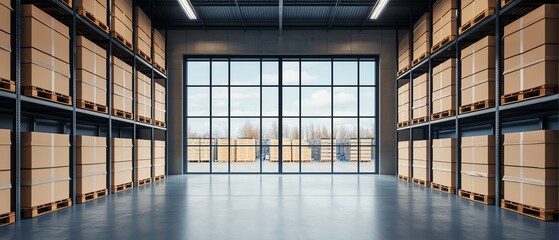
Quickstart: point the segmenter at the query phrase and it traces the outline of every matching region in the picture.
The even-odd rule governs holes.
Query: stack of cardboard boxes
[[[77,158],[76,164],[77,190],[78,203],[85,202],[91,198],[90,193],[96,193],[100,191],[104,191],[104,195],[107,195],[106,177],[107,173],[106,171],[107,165],[107,141],[105,137],[77,136],[76,156]]]
[[[399,41],[398,52],[398,75],[406,71],[411,67],[411,63],[410,46],[410,38],[409,33],[406,33],[401,36]]]
[[[410,160],[411,150],[410,141],[399,141],[398,144],[398,175],[399,179],[403,179],[404,180],[409,181],[411,176],[411,169]]]
[[[127,64],[118,58],[113,56],[112,59],[112,75],[113,79],[112,84],[113,115],[127,118],[132,119],[133,102],[132,80],[133,82],[132,73],[132,67]]]
[[[189,138],[188,140],[187,138],[187,161],[190,162],[200,162],[200,139],[193,139]]]
[[[0,217],[7,213],[11,212],[11,191],[12,187],[11,182],[11,131],[7,129],[0,129]]]
[[[459,195],[474,200],[490,204],[495,195],[495,137],[492,135],[480,135],[482,136],[463,137],[461,140],[461,189]],[[475,195],[479,195],[478,199]]]
[[[282,161],[285,162],[291,162],[293,157],[292,154],[293,154],[292,147],[292,140],[288,139],[283,139],[282,144],[283,144],[282,149]],[[270,147],[270,161],[274,162],[278,162],[279,160],[279,152],[278,147],[277,147],[279,143],[278,139],[269,139],[270,143],[269,144],[274,147]]]
[[[152,33],[151,22],[150,18],[146,15],[140,7],[136,7],[137,26],[135,26],[137,41],[136,52],[141,56],[147,61],[151,63],[152,37]]]
[[[166,73],[166,63],[165,65],[166,59],[165,49],[166,47],[165,42],[165,38],[158,30],[154,30],[154,44],[153,46],[154,50],[154,54],[153,65],[159,70],[164,73]]]
[[[335,160],[337,155],[336,147],[335,149],[335,144],[332,140],[328,139],[320,139],[318,147],[319,147],[318,152],[319,153],[316,160],[318,160],[322,162],[331,162]],[[332,144],[334,144],[334,147],[332,147]]]
[[[404,127],[409,125],[410,119],[410,83],[408,82],[398,88],[398,127]]]
[[[462,50],[461,55],[461,102],[460,113],[465,113],[494,106],[495,94],[495,36],[488,36]]]
[[[0,82],[9,84],[9,87],[1,87],[0,89],[11,91],[15,91],[15,85],[12,79],[11,74],[12,65],[11,58],[11,15],[12,11],[11,4],[11,0],[0,0]]]
[[[107,0],[76,0],[75,4],[78,14],[84,16],[100,27],[104,31],[108,32],[108,28],[106,23],[107,19]]]
[[[107,63],[106,50],[98,46],[83,36],[78,36],[76,40],[76,47],[77,73],[76,86],[78,107],[85,108],[96,111],[108,113],[106,106],[107,104],[106,98],[107,94],[107,81],[106,79],[107,71],[106,67]]]
[[[133,23],[133,13],[132,0],[111,0],[111,33],[116,39],[120,41],[129,48],[132,49],[133,29],[132,31]]]
[[[477,22],[479,22],[478,16],[482,14],[486,16],[492,15],[495,11],[496,1],[492,0],[461,0],[461,23],[460,34],[461,34],[469,29]]]
[[[233,139],[217,139],[217,161],[220,162],[228,162],[230,157],[231,158],[231,162],[235,162],[236,152],[236,150],[234,146],[237,142]],[[232,146],[230,147],[227,145],[231,144]]]
[[[135,145],[135,162],[134,160],[135,176],[136,182],[141,182],[142,184],[147,180],[148,182],[151,181],[152,153],[152,144],[151,140],[137,139]]]
[[[302,159],[302,162],[310,162],[312,159],[312,154],[311,149],[306,141],[302,141],[302,143],[299,139],[295,139],[293,140],[292,141],[292,161],[295,162],[300,162]]]
[[[236,148],[235,151],[235,162],[254,162],[256,159],[257,154],[256,153],[257,148],[256,147],[256,140],[254,139],[237,139],[236,142],[236,147],[231,146],[231,148]],[[230,161],[233,162],[233,159]]]
[[[434,120],[455,115],[455,88],[456,70],[455,72],[456,63],[455,59],[450,59],[446,61],[433,68],[433,75],[432,82],[433,86],[432,93],[433,94],[432,101],[432,113],[431,117]]]
[[[369,138],[361,138],[360,140],[356,139],[350,139],[350,151],[348,156],[346,156],[350,162],[351,161],[356,162],[356,161],[365,162],[370,162],[372,161],[374,152],[372,147],[373,143],[373,139]]]
[[[214,156],[211,146],[210,148],[210,144],[215,145],[215,142],[211,143],[209,142],[212,142],[212,139],[205,138],[199,140],[200,144],[199,153],[200,151],[200,161],[203,162],[210,162],[210,159]]]
[[[457,12],[456,0],[439,0],[434,3],[433,8],[433,32],[432,39],[433,43],[432,52],[436,51],[446,44],[453,40],[457,33],[456,21],[458,13]]]
[[[55,134],[36,132],[26,132],[21,134],[21,140],[22,144],[21,153],[21,206],[27,216],[33,217],[37,215],[28,215],[28,211],[46,204],[51,204],[62,200],[66,201],[68,206],[71,205],[70,192],[70,140],[69,135],[61,134]]]
[[[414,65],[418,63],[422,60],[429,56],[430,48],[430,37],[429,26],[430,24],[429,13],[425,13],[414,25],[413,34],[413,53],[412,57],[413,61],[412,64]]]
[[[504,198],[503,202],[506,209],[509,204],[513,205],[518,204],[541,209],[556,210],[558,207],[558,158],[557,146],[559,142],[558,137],[559,131],[553,130],[539,130],[541,131],[518,132],[504,135]]]
[[[558,47],[559,42],[558,31],[558,4],[545,4],[514,22],[505,26],[504,31],[504,92],[503,103],[509,103],[530,98],[530,96],[518,96],[517,93],[530,90],[537,92],[536,96],[542,96],[539,88],[554,89],[552,93],[556,92],[558,81],[558,58],[559,54]],[[508,94],[515,94],[508,98]]]
[[[155,92],[154,113],[154,124],[161,127],[165,127],[166,126],[165,121],[166,123],[166,88],[163,86],[157,83],[155,83]]]
[[[71,104],[70,97],[70,80],[69,47],[70,43],[69,38],[69,28],[33,5],[22,5],[21,66],[21,77],[24,94],[28,95],[37,96],[35,91],[39,91],[44,92],[50,95],[54,92],[68,97],[59,102],[69,105]]]
[[[156,140],[154,142],[154,147],[153,149],[154,153],[154,157],[152,163],[152,176],[156,179],[162,176],[165,176],[166,157],[165,153],[166,147],[166,141],[162,141]]]
[[[122,190],[127,189],[132,187],[133,163],[132,152],[133,154],[133,144],[132,139],[118,138],[112,138],[112,145],[111,174],[112,184],[111,188],[111,192],[116,192]]]
[[[136,96],[137,109],[136,110],[137,120],[151,125],[152,119],[151,117],[152,113],[151,89],[152,88],[151,79],[139,71],[136,71],[136,80],[137,78],[136,85],[137,89]]]
[[[430,170],[428,162],[429,162],[430,146],[429,148],[428,140],[418,140],[413,142],[413,167],[412,165],[413,172],[413,181],[421,184],[428,187],[429,179],[429,174]]]
[[[413,80],[413,91],[412,114],[412,124],[427,122],[429,118],[429,87],[428,74],[424,74],[414,79]]]
[[[433,163],[432,167],[433,173],[433,179],[432,186],[446,192],[454,192],[456,185],[456,146],[456,142],[454,138],[447,138],[443,139],[433,139],[432,144]],[[438,187],[435,185],[441,185]]]

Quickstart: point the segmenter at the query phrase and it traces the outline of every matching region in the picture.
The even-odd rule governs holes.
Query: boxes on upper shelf
[[[433,68],[432,87],[433,87],[432,92],[433,96],[432,97],[432,119],[439,119],[448,116],[453,116],[455,108],[455,83],[456,73],[455,71],[456,63],[455,59],[450,59],[446,61]]]
[[[461,54],[461,94],[462,92],[460,113],[468,112],[474,110],[466,107],[469,107],[470,105],[485,101],[487,104],[484,108],[490,107],[494,105],[495,93],[495,36],[488,36],[462,50]]]
[[[408,70],[411,66],[411,62],[410,41],[410,37],[409,33],[406,33],[401,36],[399,40],[398,55],[398,75]]]
[[[8,129],[0,129],[0,215],[7,213],[11,211],[11,188],[12,190],[11,181],[11,131]]]
[[[152,33],[151,22],[150,18],[146,15],[140,7],[136,7],[136,11],[137,23],[135,27],[137,44],[135,51],[148,62],[151,63],[152,61],[151,55],[152,51]]]
[[[107,188],[106,184],[107,152],[107,139],[104,137],[82,136],[77,136],[76,155],[76,171],[77,183],[76,188],[77,198],[88,193],[96,192]]]
[[[153,44],[154,52],[154,56],[153,63],[155,67],[159,70],[164,73],[166,73],[166,49],[165,38],[160,32],[160,31],[155,29],[153,32],[154,40],[153,39],[154,45]]]
[[[398,127],[402,127],[410,125],[409,124],[410,118],[409,120],[410,114],[409,115],[410,107],[410,84],[409,82],[404,84],[398,88],[398,120],[397,118]]]
[[[155,92],[154,101],[155,99],[154,106],[154,115],[155,125],[162,127],[166,126],[165,122],[166,122],[165,116],[166,118],[166,88],[158,83],[155,83]]]
[[[412,111],[412,118],[415,124],[416,123],[426,122],[429,112],[429,86],[428,75],[427,73],[413,79],[413,89],[412,96],[413,94]],[[416,122],[419,118],[421,120]]]
[[[136,111],[136,115],[139,117],[145,118],[145,122],[149,124],[152,119],[151,113],[152,108],[151,93],[152,83],[150,78],[139,71],[136,71],[136,85],[137,83],[136,102],[137,106]],[[141,121],[143,120],[137,119]]]
[[[0,79],[8,80],[12,80],[11,73],[12,66],[11,55],[12,50],[11,43],[11,15],[12,11],[11,5],[11,1],[7,0],[2,0],[0,3]]]
[[[112,83],[113,113],[114,115],[116,111],[122,111],[127,113],[131,116],[128,118],[132,118],[132,111],[134,100],[133,102],[132,83],[133,80],[132,75],[132,67],[118,58],[113,56],[112,59],[112,75],[113,79]]]
[[[429,41],[430,35],[429,28],[430,22],[429,17],[429,13],[425,13],[414,25],[413,36],[413,53],[412,57],[413,61],[412,64],[414,65],[418,63],[422,60],[429,56],[431,42]]]
[[[456,21],[457,15],[457,11],[456,0],[437,0],[433,5],[433,29],[432,36],[433,46],[431,50],[435,51],[439,49],[446,44],[452,41],[457,34]]]
[[[108,32],[108,27],[106,23],[107,19],[107,0],[76,0],[74,4],[78,13],[83,16],[90,20],[97,25],[104,31]]]
[[[106,50],[98,46],[83,36],[77,36],[76,41],[76,53],[77,73],[76,86],[77,94],[76,99],[79,101],[86,101],[104,106],[107,106],[107,86],[106,73],[107,75],[106,63],[107,59],[106,54]]]
[[[119,41],[125,45],[132,50],[133,30],[133,13],[132,0],[111,0],[111,34]]]
[[[460,29],[460,35],[471,28],[471,27],[480,22],[487,17],[493,15],[495,12],[496,1],[492,0],[461,0],[461,21],[460,21],[462,25]]]

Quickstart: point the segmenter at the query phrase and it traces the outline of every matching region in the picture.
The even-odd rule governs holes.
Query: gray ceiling
[[[154,20],[154,24],[159,28],[166,26],[170,28],[205,29],[280,29],[281,22],[281,29],[364,29],[384,27],[392,28],[398,26],[409,26],[411,12],[413,19],[417,19],[421,14],[427,11],[429,0],[390,0],[379,19],[373,21],[368,19],[377,0],[246,0],[191,0],[199,20],[188,20],[177,0],[140,0],[138,4]],[[280,2],[284,2],[281,13],[282,17],[280,22]]]

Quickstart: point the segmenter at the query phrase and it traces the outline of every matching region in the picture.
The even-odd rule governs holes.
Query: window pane
[[[263,87],[262,90],[262,116],[278,116],[278,88],[276,87]]]
[[[375,85],[376,81],[375,82],[376,76],[376,62],[372,61],[361,61],[360,64],[359,70],[360,74],[360,84],[363,85]]]
[[[304,87],[301,94],[302,96],[302,116],[327,116],[331,115],[331,88],[325,87]]]
[[[300,107],[299,100],[299,88],[297,87],[284,87],[283,90],[283,116],[299,116],[299,108]]]
[[[260,116],[260,87],[231,87],[230,92],[231,90],[231,116]]]
[[[210,105],[209,87],[189,87],[187,90],[187,116],[209,116]]]
[[[274,61],[271,62],[267,61],[266,62],[262,62],[262,84],[265,85],[278,85],[279,74],[278,73],[278,62]]]
[[[226,87],[216,87],[212,88],[212,115],[215,116],[228,116],[228,100],[229,102],[228,93],[228,88]]]
[[[357,85],[357,62],[353,61],[342,61],[338,62],[333,62],[334,67],[333,71],[334,81],[334,85]]]
[[[301,164],[301,172],[331,172],[332,148],[330,139],[331,137],[331,118],[302,118],[301,123],[302,143],[308,143],[310,150],[310,162],[308,156],[309,152],[306,150],[301,150],[306,152],[301,158],[303,161]]]
[[[203,61],[189,61],[191,62],[187,62],[187,75],[186,84],[189,85],[209,85],[210,73],[210,71],[209,62]]]
[[[231,85],[260,85],[260,62],[236,61],[237,62],[231,61]]]
[[[357,92],[358,88],[354,87],[334,87],[334,116],[357,116]]]
[[[331,61],[315,61],[317,62],[309,61],[301,61],[301,85],[331,85]]]
[[[285,85],[299,85],[299,73],[300,75],[299,68],[299,63],[298,61],[296,62],[283,62],[282,71],[283,76],[282,77],[282,84]]]
[[[357,118],[337,118],[333,120],[334,122],[334,135],[336,150],[336,158],[334,164],[334,172],[357,172],[357,157],[354,146],[358,146],[357,139],[357,134],[358,130],[357,125]]]
[[[188,118],[186,123],[187,125],[187,135],[188,139],[190,139],[209,138],[210,134],[210,123],[209,118]]]
[[[228,62],[212,62],[212,84],[215,85],[227,85],[228,83],[229,73],[228,69],[229,65]]]
[[[375,111],[377,103],[376,102],[376,96],[375,88],[373,87],[361,87],[360,90],[360,116],[375,116]]]

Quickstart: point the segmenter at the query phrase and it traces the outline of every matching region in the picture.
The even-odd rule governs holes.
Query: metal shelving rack
[[[82,135],[107,137],[107,189],[111,189],[111,163],[110,165],[112,143],[111,138],[118,137],[136,139],[136,129],[143,139],[151,139],[153,147],[155,140],[168,141],[168,136],[166,128],[122,118],[112,115],[112,79],[111,72],[112,66],[111,57],[116,56],[133,67],[133,86],[135,95],[135,69],[152,78],[152,86],[157,82],[166,87],[168,82],[167,76],[121,43],[89,21],[78,14],[75,6],[70,7],[60,0],[12,0],[12,60],[13,64],[12,77],[16,85],[16,93],[0,91],[0,115],[3,119],[0,123],[0,127],[11,129],[12,133],[12,210],[16,215],[16,221],[21,220],[21,164],[21,132],[33,131],[69,134],[71,143],[70,154],[70,175],[72,179],[70,193],[72,201],[76,203],[76,136]],[[72,105],[68,106],[31,97],[22,95],[21,90],[21,55],[20,51],[21,27],[21,10],[23,4],[33,4],[66,25],[70,31],[70,67],[71,71],[70,88],[72,99]],[[82,35],[107,51],[107,107],[110,111],[106,114],[90,111],[76,107],[76,39],[77,35]],[[137,5],[142,8],[153,7],[154,0],[145,1],[133,0],[133,8]],[[107,0],[107,26],[111,27],[111,0]],[[135,120],[135,99],[134,95],[133,116]],[[152,87],[152,107],[155,100]],[[168,36],[166,27],[163,35]],[[151,55],[153,60],[154,51],[152,47]],[[155,30],[154,25],[152,19],[152,30]],[[154,117],[154,110],[152,109],[152,120]],[[136,16],[134,13],[134,24]]]
[[[481,135],[495,135],[496,152],[495,195],[495,204],[499,205],[503,195],[502,189],[502,134],[513,132],[543,129],[559,130],[559,93],[551,95],[505,105],[501,104],[503,80],[503,32],[504,26],[516,20],[545,3],[559,4],[558,0],[542,0],[538,1],[526,0],[516,0],[507,4],[501,9],[501,0],[495,0],[496,4],[495,14],[480,22],[435,52],[432,52],[428,58],[413,66],[407,71],[396,77],[396,88],[409,81],[410,85],[410,120],[413,119],[411,108],[413,97],[413,79],[427,72],[429,80],[432,84],[432,68],[445,61],[452,58],[456,58],[455,105],[456,115],[449,117],[435,120],[431,120],[432,108],[432,93],[429,94],[430,104],[428,122],[400,128],[396,130],[397,141],[411,141],[410,166],[413,165],[413,140],[428,140],[431,145],[433,139],[444,138],[456,138],[456,189],[461,189],[461,157],[460,146],[461,137]],[[461,50],[482,39],[489,34],[496,37],[496,51],[495,68],[496,74],[495,85],[495,107],[463,114],[459,114],[461,91]],[[410,16],[409,36],[410,40],[410,53],[413,48],[413,25],[418,18]],[[425,7],[430,14],[435,0],[430,0]],[[460,10],[458,10],[456,30],[460,28]],[[432,169],[432,154],[430,154],[428,167]],[[432,170],[428,180],[432,182]],[[460,9],[460,1],[457,1],[457,8]],[[410,9],[415,4],[410,1]],[[432,23],[429,31],[432,35]],[[410,167],[411,178],[413,173]],[[433,88],[431,83],[429,90]]]

